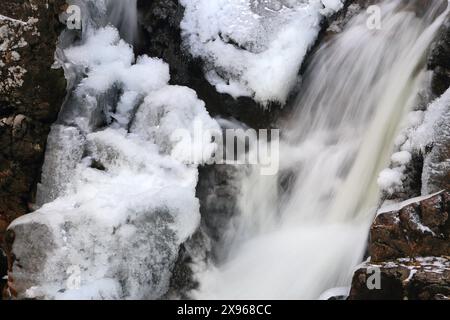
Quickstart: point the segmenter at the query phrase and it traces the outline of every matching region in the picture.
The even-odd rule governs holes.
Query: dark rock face
[[[52,69],[57,41],[60,29],[58,14],[64,1],[60,0],[27,0],[23,1],[3,0],[0,4],[0,14],[5,17],[0,19],[0,160],[0,245],[4,236],[5,229],[11,221],[29,211],[29,203],[33,202],[33,191],[39,177],[44,156],[45,146],[51,123],[55,121],[65,95],[65,81],[63,71]]]
[[[397,299],[450,299],[450,221],[449,217],[450,209],[450,192],[446,191],[419,202],[409,204],[397,211],[382,213],[377,217],[371,228],[370,235],[369,252],[371,256],[371,261],[362,265],[354,275],[350,299],[356,300]],[[370,290],[368,284],[375,269],[380,271],[380,288]]]
[[[450,221],[449,217],[450,209],[450,192],[444,192],[419,203],[414,203],[407,206],[398,211],[383,213],[377,217],[371,228],[370,234],[371,240],[369,246],[369,251],[373,261],[377,262],[386,261],[398,258],[424,256],[433,256],[450,255]]]
[[[238,168],[235,166],[220,165],[215,167],[211,166],[200,168],[200,174],[203,179],[199,181],[197,189],[197,195],[201,202],[201,208],[202,222],[206,233],[210,238],[214,244],[222,242],[221,236],[228,225],[231,219],[238,211],[236,198],[240,191],[239,187],[236,183],[239,172]]]
[[[209,260],[210,245],[209,244],[207,235],[204,233],[201,227],[190,239],[181,245],[178,254],[178,258],[173,269],[168,292],[164,295],[163,299],[177,300],[181,299],[185,300],[190,299],[189,292],[197,288],[199,284],[194,276],[194,272],[191,266],[195,263],[201,263],[206,264]]]
[[[194,273],[191,267],[192,263],[201,264],[206,264],[212,261],[217,261],[223,258],[221,248],[222,238],[232,218],[237,212],[237,196],[239,193],[239,187],[236,182],[240,172],[235,166],[227,165],[218,165],[216,166],[207,166],[199,168],[200,179],[197,188],[197,197],[200,201],[201,224],[199,230],[187,241],[180,247],[178,259],[173,269],[169,292],[166,294],[165,298],[170,299],[189,299],[189,292],[197,288],[198,284],[194,277]]]
[[[145,30],[145,41],[141,50],[150,56],[161,58],[170,65],[171,84],[187,86],[195,90],[201,100],[205,101],[208,110],[212,116],[220,116],[226,118],[232,118],[245,123],[251,127],[261,129],[271,127],[280,112],[280,106],[273,105],[265,109],[250,98],[243,97],[236,99],[226,94],[221,94],[204,78],[203,63],[200,59],[194,59],[183,46],[181,35],[180,24],[184,15],[184,7],[176,0],[138,0],[138,7],[140,14],[139,21]]]
[[[446,258],[429,257],[431,258],[404,259],[400,259],[384,263],[365,263],[355,274],[353,280],[352,288],[349,299],[352,300],[450,300],[450,260]],[[373,283],[370,277],[374,275],[375,270],[379,270],[379,288],[374,288],[369,285]]]
[[[6,276],[8,271],[7,258],[2,249],[0,249],[0,300],[2,300],[2,294],[7,282],[5,279]]]
[[[442,29],[441,34],[439,38],[433,46],[428,63],[428,69],[433,70],[432,87],[432,92],[437,96],[439,96],[445,92],[450,86],[450,61],[449,57],[450,53],[450,19],[448,19]]]

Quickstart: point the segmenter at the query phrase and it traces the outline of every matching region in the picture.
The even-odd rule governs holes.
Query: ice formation
[[[413,154],[421,154],[424,158],[424,168],[422,176],[422,188],[421,192],[423,196],[438,191],[434,189],[430,180],[430,175],[434,174],[438,175],[450,168],[450,163],[449,159],[434,159],[433,154],[428,152],[427,148],[434,146],[439,148],[443,141],[450,139],[450,129],[448,124],[450,116],[450,90],[448,90],[441,96],[430,103],[426,111],[415,111],[410,113],[407,119],[407,124],[397,138],[396,147],[400,150],[393,155],[391,160],[392,164],[391,168],[387,168],[381,172],[378,181],[380,188],[386,193],[391,195],[398,191],[403,191],[403,182],[406,178],[405,174],[406,166],[411,162]]]
[[[192,150],[196,158],[189,158],[183,138],[170,136],[176,127],[194,135],[194,125],[200,124],[209,130],[219,130],[219,126],[209,115],[194,91],[189,88],[167,85],[170,78],[168,65],[161,60],[143,56],[135,59],[132,48],[120,38],[118,30],[110,25],[98,29],[88,35],[83,42],[64,50],[67,70],[76,70],[81,79],[65,105],[58,122],[52,129],[38,197],[42,207],[35,212],[17,220],[9,227],[17,233],[13,250],[18,259],[14,267],[13,277],[26,296],[53,299],[156,299],[165,294],[168,288],[172,268],[178,256],[179,245],[197,230],[200,218],[198,199],[194,196],[198,177],[197,164],[209,159],[215,147],[211,138]]]
[[[305,55],[316,39],[320,29],[320,23],[324,15],[328,15],[340,9],[343,5],[341,0],[196,0],[180,0],[181,4],[186,8],[185,15],[181,25],[185,42],[191,53],[196,57],[200,57],[206,61],[206,75],[209,82],[215,86],[218,92],[229,94],[234,97],[247,96],[252,97],[258,102],[265,105],[272,101],[284,104],[297,80],[297,75]]]
[[[414,149],[423,151],[425,154],[425,148],[435,141],[441,129],[446,127],[443,125],[449,122],[448,121],[450,110],[450,89],[432,103],[431,103],[424,115],[423,122],[412,133],[408,141],[404,145],[403,149]],[[450,133],[446,132],[447,136]]]

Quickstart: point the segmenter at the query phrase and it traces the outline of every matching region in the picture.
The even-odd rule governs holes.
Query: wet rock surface
[[[387,261],[398,258],[425,256],[433,256],[450,255],[450,192],[444,192],[418,203],[413,203],[404,207],[397,211],[383,213],[379,214],[371,228],[370,236],[369,252],[374,262]]]
[[[58,0],[29,0],[23,1],[5,0],[0,3],[0,166],[0,244],[1,244],[6,228],[12,220],[30,211],[30,205],[33,201],[34,190],[39,177],[44,155],[47,136],[49,132],[51,123],[55,121],[65,95],[65,80],[62,70],[52,69],[56,45],[61,26],[58,20],[58,14],[64,1]]]
[[[365,263],[356,272],[354,276],[352,288],[349,299],[352,300],[450,300],[450,261],[448,257],[426,257],[424,258],[408,258],[394,260],[389,262],[377,263]],[[380,279],[378,285],[370,278],[377,272],[379,269]]]
[[[236,182],[240,173],[238,167],[229,165],[220,165],[215,167],[211,166],[201,168],[200,173],[203,178],[199,183],[197,190],[197,194],[201,202],[201,212],[203,225],[207,235],[212,239],[213,243],[220,243],[222,235],[230,220],[238,212],[237,203],[237,197],[240,191]]]
[[[406,299],[425,300],[450,299],[450,221],[449,217],[450,207],[450,192],[446,191],[421,201],[409,204],[398,210],[380,213],[371,228],[369,246],[370,262],[363,264],[354,274],[351,293],[349,299],[354,300],[371,300],[386,299],[393,300]],[[376,272],[379,272],[379,287],[374,289],[370,285]]]

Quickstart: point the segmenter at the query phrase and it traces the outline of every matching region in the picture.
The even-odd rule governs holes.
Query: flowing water
[[[424,10],[419,10],[419,2],[394,0],[380,2],[382,20],[381,29],[370,29],[367,24],[368,15],[364,12],[353,18],[341,33],[318,49],[309,65],[293,112],[282,126],[283,139],[280,150],[281,169],[277,176],[261,176],[257,167],[242,182],[242,194],[239,202],[240,214],[231,222],[219,251],[224,258],[197,275],[201,285],[194,293],[196,298],[271,299],[316,299],[329,288],[349,286],[353,269],[363,259],[369,226],[375,214],[378,200],[377,175],[387,163],[401,119],[414,105],[421,84],[425,77],[425,56],[444,18],[442,1],[430,1]]]
[[[137,20],[138,22],[137,0],[129,0],[125,1],[121,0],[107,0],[107,8],[108,20],[119,29],[122,38],[128,42],[128,43],[133,44],[137,41],[138,35],[138,27]]]

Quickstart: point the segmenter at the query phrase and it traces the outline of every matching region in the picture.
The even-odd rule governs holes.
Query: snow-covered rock
[[[306,54],[315,41],[321,28],[320,24],[322,19],[342,8],[343,4],[340,0],[197,0],[180,0],[181,4],[185,7],[185,15],[181,24],[183,38],[191,54],[206,61],[205,70],[207,79],[220,93],[227,93],[234,97],[247,96],[266,106],[269,102],[285,103],[291,90],[297,82],[297,75]]]
[[[370,234],[369,251],[373,261],[377,262],[390,260],[398,258],[424,256],[433,256],[450,255],[450,230],[449,226],[450,198],[450,193],[447,191],[432,195],[409,200],[397,206],[393,205],[381,209],[371,228]]]
[[[396,147],[398,151],[394,153],[391,159],[391,166],[380,173],[378,180],[378,184],[383,193],[391,198],[403,199],[403,194],[414,192],[414,190],[409,190],[406,181],[413,179],[419,186],[419,192],[423,195],[430,194],[445,189],[450,189],[450,148],[450,88],[444,94],[430,103],[425,111],[412,111],[407,118],[406,125],[397,138]]]
[[[15,258],[12,275],[20,297],[55,299],[158,299],[168,290],[172,269],[177,259],[180,245],[196,231],[200,220],[199,203],[195,193],[198,177],[197,165],[209,160],[216,147],[208,135],[194,147],[187,150],[186,141],[196,141],[193,137],[197,126],[214,131],[220,128],[208,114],[203,102],[198,99],[195,92],[189,88],[167,85],[170,78],[168,66],[161,60],[143,56],[135,59],[132,48],[120,38],[117,29],[108,25],[88,35],[83,42],[65,50],[66,64],[81,73],[82,79],[70,97],[57,125],[53,127],[44,167],[42,183],[39,188],[39,199],[44,205],[38,210],[13,222],[9,229],[15,237],[12,248]],[[175,129],[183,130],[186,136],[172,136]]]

